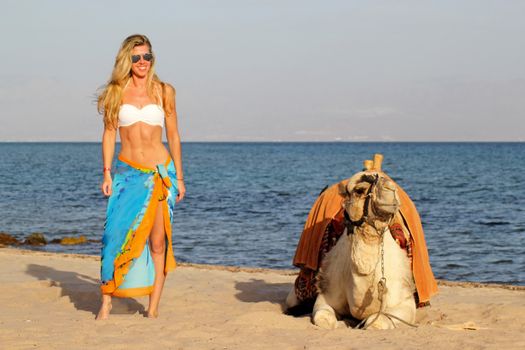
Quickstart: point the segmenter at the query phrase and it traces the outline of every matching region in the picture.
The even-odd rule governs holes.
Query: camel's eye
[[[366,193],[364,192],[366,192],[368,188],[367,187],[369,186],[357,186],[354,188],[354,192],[359,195],[362,195]]]

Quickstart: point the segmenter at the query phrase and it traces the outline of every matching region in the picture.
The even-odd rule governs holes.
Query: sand
[[[295,278],[293,271],[229,268],[225,267],[182,264],[168,277],[161,302],[159,318],[155,320],[144,318],[144,312],[147,298],[127,299],[114,299],[111,317],[106,321],[94,321],[99,305],[99,258],[93,256],[47,253],[0,248],[0,349],[275,349],[525,349],[525,287],[462,283],[440,281],[440,293],[432,301],[432,306],[418,311],[419,328],[413,329],[408,327],[382,331],[372,330],[353,330],[341,321],[336,330],[323,330],[311,324],[309,317],[295,318],[282,314],[282,304]]]

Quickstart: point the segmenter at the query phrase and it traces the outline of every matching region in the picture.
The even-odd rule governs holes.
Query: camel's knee
[[[327,329],[335,329],[337,326],[337,318],[336,314],[334,310],[326,301],[323,295],[319,294],[314,305],[312,316],[312,320],[314,324],[322,328]]]
[[[317,310],[312,313],[312,320],[315,325],[324,329],[333,329],[337,328],[337,318],[334,311],[327,308]]]

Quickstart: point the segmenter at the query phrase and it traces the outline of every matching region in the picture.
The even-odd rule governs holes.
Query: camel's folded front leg
[[[313,310],[312,315],[312,320],[314,324],[322,328],[327,329],[335,329],[337,326],[337,319],[336,314],[333,308],[327,303],[325,298],[323,294],[318,294]]]

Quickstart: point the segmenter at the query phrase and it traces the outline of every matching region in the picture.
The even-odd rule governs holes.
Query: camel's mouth
[[[372,193],[374,198],[371,202],[371,206],[372,210],[376,216],[381,217],[390,217],[394,215],[399,208],[400,203],[398,197],[396,188],[394,182],[386,178],[380,177]]]
[[[345,203],[345,209],[350,222],[354,226],[360,226],[366,222],[372,223],[383,222],[388,222],[395,214],[398,211],[400,203],[398,197],[395,183],[393,181],[377,172],[365,172],[353,177],[348,183],[347,188],[348,199]]]

